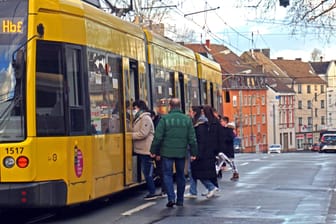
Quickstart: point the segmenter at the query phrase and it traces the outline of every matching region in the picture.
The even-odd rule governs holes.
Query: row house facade
[[[322,57],[320,62],[310,62],[317,75],[327,82],[327,86],[326,93],[327,91],[326,100],[327,113],[326,124],[327,128],[330,129],[336,128],[336,62],[334,61],[322,61]]]
[[[269,144],[281,144],[284,151],[292,151],[296,149],[295,132],[295,91],[287,85],[291,84],[291,80],[284,71],[283,71],[269,59],[269,49],[263,50],[254,49],[243,53],[240,57],[247,63],[257,69],[264,74],[267,88],[267,98],[266,102],[268,106],[267,108],[268,122],[268,136],[267,136]]]
[[[301,61],[301,59],[291,60],[286,60],[282,58],[272,59],[272,61],[284,71],[293,80],[291,85],[296,94],[295,105],[296,103],[295,112],[295,122],[296,144],[297,149],[309,149],[313,143],[318,142],[320,131],[326,128],[326,118],[327,114],[326,103],[326,92],[327,82],[325,81],[316,74],[310,63]]]
[[[205,44],[186,44],[184,45],[199,53],[218,62],[221,66],[222,71],[223,89],[222,93],[223,99],[223,115],[228,116],[236,125],[236,132],[242,143],[243,152],[266,152],[269,144],[280,143],[285,151],[293,151],[299,149],[308,149],[313,143],[318,142],[320,131],[334,125],[336,121],[336,113],[327,112],[327,108],[334,103],[334,108],[336,112],[336,97],[332,93],[336,94],[335,87],[336,74],[335,66],[329,65],[323,74],[315,72],[313,64],[299,60],[286,60],[282,58],[270,59],[270,49],[256,49],[245,52],[239,57],[224,45],[212,44],[207,40]],[[331,84],[327,85],[329,80]]]

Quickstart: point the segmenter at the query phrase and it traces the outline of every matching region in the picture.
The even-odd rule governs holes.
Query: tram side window
[[[104,133],[118,133],[123,131],[121,111],[120,94],[123,90],[119,88],[120,84],[121,70],[121,59],[119,56],[111,55],[106,56],[106,53],[90,50],[88,53],[89,64],[88,62],[89,80],[90,110],[91,110],[91,124],[97,134]]]
[[[189,107],[198,105],[200,104],[199,93],[199,86],[198,79],[197,77],[193,77],[191,76],[188,83],[189,87],[188,89],[189,93],[187,94],[189,94],[188,98],[191,105],[188,105]]]
[[[68,98],[70,113],[70,129],[72,134],[78,134],[81,132],[85,132],[86,124],[85,114],[84,95],[84,83],[81,68],[82,61],[81,60],[81,49],[74,47],[70,46],[67,47],[65,56],[66,68],[67,85],[68,93]]]
[[[159,68],[155,68],[154,71],[154,90],[153,97],[154,107],[159,114],[164,114],[168,113],[168,100],[173,97],[174,97],[174,73],[165,71],[163,69]]]
[[[63,81],[64,77],[62,73],[61,52],[61,46],[57,44],[45,43],[40,41],[37,45],[36,58],[36,118],[37,136],[48,136],[65,135],[64,101],[63,92]]]
[[[202,100],[202,104],[207,105],[210,103],[208,97],[209,97],[208,95],[207,88],[208,90],[208,85],[206,80],[201,80],[201,90]]]
[[[108,93],[109,111],[110,111],[109,116],[110,117],[109,122],[109,129],[111,133],[115,133],[124,132],[124,128],[122,124],[122,117],[121,112],[124,110],[120,107],[123,106],[120,104],[121,94],[124,90],[118,87],[121,86],[122,65],[122,61],[120,57],[114,56],[109,56],[108,59],[109,72],[108,74],[109,84],[110,84],[107,90],[106,89],[106,93]]]

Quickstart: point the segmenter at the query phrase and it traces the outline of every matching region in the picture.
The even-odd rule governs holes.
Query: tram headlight
[[[26,168],[28,166],[29,162],[28,158],[24,156],[19,156],[16,161],[17,166],[20,168]]]
[[[3,161],[3,165],[7,168],[11,168],[15,165],[15,161],[13,157],[8,156],[6,157],[5,157]]]

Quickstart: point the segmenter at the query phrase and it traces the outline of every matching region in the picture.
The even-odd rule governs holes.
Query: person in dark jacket
[[[215,155],[218,155],[220,151],[221,152],[222,152],[224,145],[224,141],[221,135],[222,133],[222,127],[219,120],[218,119],[215,115],[215,113],[212,107],[208,105],[204,105],[203,108],[204,115],[207,117],[209,126],[209,138],[208,142],[207,147],[213,149],[215,153]],[[211,180],[215,185],[218,189],[219,187],[217,177],[213,178],[211,178]]]
[[[227,160],[226,160],[231,167],[232,169],[233,174],[231,178],[232,181],[238,180],[239,179],[239,175],[238,170],[234,162],[235,155],[234,150],[234,144],[233,144],[235,136],[233,123],[229,123],[229,119],[227,116],[223,116],[220,121],[221,121],[222,129],[222,136],[224,140],[224,146],[222,151],[226,156],[229,159]]]
[[[180,110],[180,100],[176,98],[172,98],[169,103],[170,110],[168,114],[161,117],[155,132],[154,138],[150,150],[152,157],[156,157],[156,159],[162,159],[162,168],[165,186],[166,186],[168,202],[165,206],[172,207],[175,205],[183,207],[185,186],[185,175],[184,173],[185,161],[187,154],[187,149],[189,144],[192,160],[196,159],[197,151],[197,145],[194,128],[191,119]],[[175,195],[173,180],[173,165],[175,163],[177,192]]]
[[[162,167],[162,163],[161,160],[159,160],[155,159],[155,170],[156,177],[159,177],[159,179],[161,187],[161,196],[164,197],[166,196],[166,191],[163,179]],[[158,113],[157,115],[154,110],[150,110],[151,117],[155,128],[155,130],[157,126],[161,117]]]
[[[195,181],[195,187],[197,190],[197,180],[200,180],[208,192],[205,196],[209,198],[213,196],[217,190],[217,188],[210,179],[216,178],[217,174],[216,175],[215,156],[215,148],[209,148],[208,145],[211,138],[211,133],[209,129],[208,119],[203,115],[201,107],[193,106],[191,110],[195,113],[191,113],[193,120],[196,136],[198,148],[198,154],[197,159],[191,162],[191,171],[192,177]]]

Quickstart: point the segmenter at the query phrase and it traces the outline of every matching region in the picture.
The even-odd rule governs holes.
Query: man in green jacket
[[[184,169],[188,146],[190,147],[191,156],[191,160],[195,160],[197,153],[197,143],[194,128],[190,117],[184,114],[180,109],[181,105],[180,100],[176,98],[172,98],[169,103],[170,109],[169,113],[161,118],[156,129],[153,141],[150,150],[152,157],[156,157],[157,160],[162,160],[162,165],[163,179],[166,186],[168,200],[167,207],[172,207],[176,204],[178,206],[183,206],[184,193],[185,189],[185,180]],[[173,179],[173,164],[175,164],[177,191],[177,195],[175,195]]]

